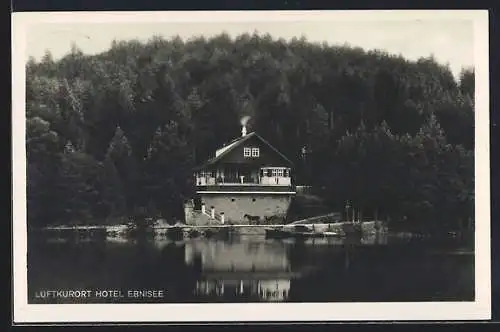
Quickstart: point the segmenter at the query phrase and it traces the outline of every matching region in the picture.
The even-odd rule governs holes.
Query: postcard
[[[13,13],[13,274],[15,323],[156,322],[429,321],[490,319],[489,77],[488,11],[372,11],[108,12]]]

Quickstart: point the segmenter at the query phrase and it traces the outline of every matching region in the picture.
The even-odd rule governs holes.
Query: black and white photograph
[[[490,261],[488,15],[486,11],[183,12],[13,13],[13,56],[14,318],[30,322],[103,321],[162,321],[461,320],[490,318]]]

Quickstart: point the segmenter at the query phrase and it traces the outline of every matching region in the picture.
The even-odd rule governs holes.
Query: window
[[[269,173],[270,171],[272,177],[283,177],[285,173],[285,169],[281,168],[274,168],[268,171]]]
[[[260,153],[259,148],[255,148],[245,147],[244,150],[244,157],[250,157],[254,158],[259,157]]]

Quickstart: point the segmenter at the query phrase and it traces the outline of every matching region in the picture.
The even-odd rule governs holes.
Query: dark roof
[[[215,157],[210,159],[201,165],[195,167],[195,170],[198,170],[207,166],[214,164],[226,156],[230,152],[252,137],[256,137],[269,147],[279,155],[288,163],[293,166],[293,162],[289,159],[283,154],[270,144],[270,143],[255,132],[253,132],[243,136],[235,139],[228,143],[224,145],[221,149],[228,147],[227,149]]]

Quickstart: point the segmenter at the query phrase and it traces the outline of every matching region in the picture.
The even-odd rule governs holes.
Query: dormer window
[[[250,158],[257,158],[260,156],[260,152],[259,148],[255,148],[245,147],[244,150],[244,157]]]

